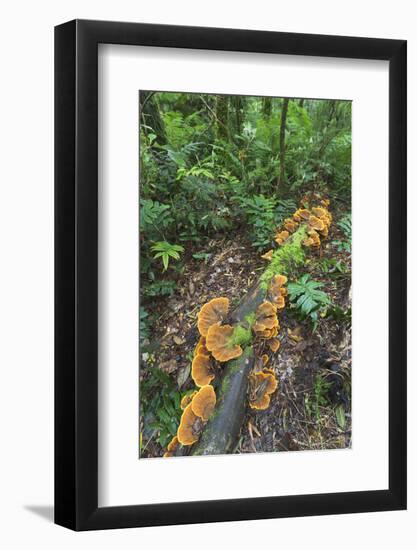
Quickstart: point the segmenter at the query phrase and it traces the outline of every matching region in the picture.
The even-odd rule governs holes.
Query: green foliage
[[[260,280],[261,286],[264,290],[267,289],[270,282],[273,277],[278,274],[286,275],[290,275],[300,266],[304,263],[305,258],[305,254],[301,243],[306,234],[306,226],[301,225],[297,230],[286,242],[273,253],[273,256],[267,268],[263,273]]]
[[[350,200],[351,160],[351,101],[289,99],[285,137],[285,166],[286,182],[278,183],[280,171],[280,138],[282,98],[270,98],[230,96],[219,102],[215,95],[174,92],[141,93],[141,106],[145,104],[140,121],[140,257],[141,291],[146,306],[147,300],[172,294],[175,287],[175,277],[184,267],[182,262],[186,252],[197,260],[209,261],[210,240],[239,235],[246,236],[259,251],[265,251],[273,246],[274,230],[296,210],[301,195],[310,189]],[[290,275],[304,260],[304,252],[296,243],[276,252],[263,280],[264,287],[278,271]],[[350,250],[350,237],[344,232],[346,239],[334,245],[339,249]],[[342,274],[338,266],[329,266],[331,277]],[[166,278],[168,268],[172,281]]]
[[[337,423],[339,427],[342,431],[344,431],[346,427],[346,416],[345,411],[343,405],[340,405],[336,407],[335,412]]]
[[[148,285],[144,286],[143,292],[144,296],[150,297],[165,296],[170,296],[174,293],[176,286],[176,282],[169,280],[158,280],[148,284]]]
[[[322,272],[328,275],[333,278],[338,278],[342,277],[349,276],[349,267],[342,261],[338,259],[332,258],[324,258],[317,261],[316,265],[320,268]]]
[[[148,199],[141,199],[140,212],[140,232],[146,233],[150,238],[163,235],[163,230],[169,226],[172,223],[173,219],[170,214],[170,206]]]
[[[178,261],[180,258],[180,253],[184,251],[184,248],[180,245],[170,243],[166,241],[160,241],[151,246],[151,250],[156,253],[153,257],[154,259],[161,258],[163,266],[163,271],[167,270],[169,266],[170,257]]]
[[[345,240],[341,241],[342,240],[333,240],[332,243],[336,247],[339,252],[343,252],[344,251],[350,253],[351,249],[352,229],[351,214],[346,214],[337,224],[340,228],[344,234]]]
[[[313,405],[313,411],[317,421],[320,417],[320,407],[323,407],[327,405],[328,401],[327,395],[331,385],[330,383],[326,381],[325,377],[320,373],[316,375],[314,381],[314,385],[313,392],[314,396]]]
[[[242,197],[238,199],[240,207],[248,225],[251,226],[251,237],[253,241],[253,245],[262,250],[271,243],[274,231],[277,225],[275,212],[276,208],[276,200],[272,198],[267,198],[262,195],[255,195],[252,197]]]
[[[153,430],[157,440],[162,447],[166,447],[167,444],[177,431],[182,412],[180,406],[181,396],[170,377],[157,368],[153,367],[148,369],[149,374],[144,381],[140,382],[140,398],[141,414],[145,419],[147,427]]]
[[[338,305],[334,304],[328,308],[326,317],[331,318],[339,322],[347,323],[351,324],[351,308],[344,309]]]
[[[315,281],[311,279],[309,274],[305,274],[295,283],[288,283],[288,291],[291,303],[299,312],[302,318],[310,318],[315,327],[317,323],[319,314],[322,309],[330,304],[330,300],[327,294],[319,289],[324,286],[321,282]]]
[[[342,230],[347,240],[351,241],[352,233],[352,227],[351,214],[346,214],[338,223],[338,225]]]
[[[146,340],[149,336],[148,318],[148,314],[144,307],[141,306],[139,311],[140,325],[140,346],[142,347],[144,340]]]
[[[193,258],[197,260],[203,260],[206,264],[212,255],[211,253],[203,252],[198,252],[200,253],[195,253],[193,254]]]

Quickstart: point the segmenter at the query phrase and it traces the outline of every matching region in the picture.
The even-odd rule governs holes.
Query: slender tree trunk
[[[234,96],[231,101],[234,107],[235,121],[235,130],[237,135],[241,135],[242,131],[243,119],[243,111],[244,113],[242,97],[238,96]]]
[[[262,112],[263,118],[267,120],[271,116],[272,108],[272,98],[268,97],[264,97],[263,99],[262,97]]]
[[[289,98],[284,98],[283,101],[281,115],[280,138],[280,151],[279,155],[280,161],[280,172],[279,176],[278,187],[284,186],[286,182],[285,173],[285,138],[286,124],[287,114],[288,110]]]
[[[218,138],[227,140],[229,137],[228,125],[229,121],[229,97],[225,96],[218,95],[216,99],[216,120],[217,134]]]
[[[302,108],[304,104],[304,100],[305,101],[303,97],[302,99],[300,99],[299,103],[299,107],[300,107]]]
[[[142,121],[144,125],[143,130],[146,135],[151,131],[147,127],[151,128],[153,133],[157,136],[156,139],[159,145],[163,145],[167,143],[167,139],[164,122],[161,116],[159,105],[154,92],[141,92],[140,97],[140,109]]]

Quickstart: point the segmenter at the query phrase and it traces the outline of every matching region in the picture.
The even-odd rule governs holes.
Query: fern
[[[140,231],[146,233],[156,233],[161,234],[161,230],[167,227],[173,220],[170,214],[170,206],[148,199],[141,199],[140,206]]]
[[[327,294],[319,289],[323,287],[323,283],[311,279],[309,274],[305,274],[295,283],[288,283],[288,292],[292,303],[299,311],[302,317],[305,318],[309,317],[312,321],[315,326],[318,320],[318,315],[321,308],[328,306],[331,302]]]
[[[167,270],[169,266],[170,258],[178,260],[180,259],[180,253],[184,251],[184,248],[180,245],[170,243],[166,241],[160,241],[151,246],[151,250],[156,253],[153,257],[154,259],[161,258],[162,263],[164,268],[163,271]]]
[[[292,215],[297,208],[297,204],[294,200],[290,199],[281,199],[278,201],[278,205],[275,212],[277,225],[281,225],[284,220],[285,219],[292,216]]]
[[[338,225],[342,230],[347,240],[351,241],[352,235],[352,227],[351,214],[346,214],[338,223]]]

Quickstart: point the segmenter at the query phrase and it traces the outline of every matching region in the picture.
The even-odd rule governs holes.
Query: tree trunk
[[[225,96],[218,95],[216,99],[216,118],[217,134],[218,138],[223,139],[228,139],[229,137],[228,127],[229,111],[229,97]]]
[[[279,156],[280,160],[280,172],[278,186],[281,187],[285,185],[285,140],[286,122],[288,109],[289,99],[284,97],[281,114],[280,139],[280,152]]]
[[[154,92],[140,92],[140,109],[143,125],[143,130],[146,135],[151,131],[146,126],[150,127],[156,136],[156,140],[160,146],[167,143],[167,140],[164,123],[160,113],[159,106]]]
[[[217,402],[215,411],[208,422],[200,439],[192,451],[191,455],[211,455],[231,453],[235,450],[238,438],[246,411],[248,376],[254,364],[254,355],[253,346],[248,346],[240,357],[229,362],[217,393]]]
[[[272,98],[268,97],[264,97],[263,99],[262,97],[262,112],[263,118],[267,120],[271,116],[272,108]]]

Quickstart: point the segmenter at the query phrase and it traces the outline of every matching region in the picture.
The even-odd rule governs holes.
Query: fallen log
[[[214,413],[206,425],[200,439],[193,447],[190,454],[195,455],[227,454],[235,451],[247,407],[248,376],[254,365],[255,357],[252,342],[248,342],[241,356],[225,364],[222,377],[217,392],[217,405]],[[305,257],[302,242],[305,237],[307,229],[305,225],[301,225],[285,244],[275,251],[269,264],[257,282],[242,300],[235,310],[229,315],[227,322],[236,323],[246,330],[251,328],[255,319],[255,313],[260,304],[267,299],[269,283],[276,274],[288,275],[303,262]]]
[[[229,362],[217,392],[217,405],[214,413],[210,418],[199,440],[195,445],[191,453],[193,455],[211,455],[231,453],[235,450],[236,445],[246,410],[246,398],[248,382],[248,375],[254,364],[254,352],[252,346],[248,346],[240,357]]]

